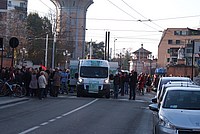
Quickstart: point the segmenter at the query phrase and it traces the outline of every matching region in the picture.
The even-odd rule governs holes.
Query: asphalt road
[[[129,100],[125,98],[118,99],[92,98],[78,98],[74,96],[61,97],[57,98],[49,97],[43,100],[39,100],[35,98],[31,99],[28,101],[20,103],[0,109],[0,129],[2,134],[42,134],[46,133],[51,134],[152,134],[152,112],[148,109],[149,101],[151,96],[146,95],[139,99],[135,100]]]

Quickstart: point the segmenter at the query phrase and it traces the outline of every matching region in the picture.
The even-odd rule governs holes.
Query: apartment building
[[[192,41],[200,40],[200,31],[195,29],[185,28],[169,28],[164,31],[158,47],[158,59],[157,63],[158,67],[164,67],[164,68],[169,65],[173,65],[177,64],[178,60],[178,52],[180,49],[180,47],[183,51],[183,56],[186,65],[191,66],[192,60],[192,52],[193,48],[192,45]],[[199,55],[195,55],[196,59],[198,59]]]
[[[4,50],[3,51],[3,57],[1,52],[0,52],[0,56],[4,58],[0,58],[1,60],[4,59],[2,64],[4,65],[2,66],[9,66],[11,61],[12,54],[12,50],[9,46],[9,41],[11,37],[17,37],[20,41],[20,47],[21,45],[21,44],[25,44],[26,40],[26,30],[25,25],[26,27],[27,10],[27,6],[28,0],[1,0],[0,5],[0,38],[3,38],[3,45],[4,47],[0,51]]]

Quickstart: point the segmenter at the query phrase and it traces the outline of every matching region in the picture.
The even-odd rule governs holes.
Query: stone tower
[[[85,41],[86,21],[86,13],[88,8],[93,2],[93,0],[50,0],[55,4],[57,11],[57,34],[62,40],[61,39],[63,46],[64,44],[66,48],[72,55],[72,57],[73,59],[84,58]]]

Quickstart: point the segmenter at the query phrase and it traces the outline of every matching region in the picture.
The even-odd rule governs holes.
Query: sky
[[[142,43],[144,48],[152,52],[153,56],[157,58],[158,47],[163,31],[168,28],[191,28],[195,29],[200,28],[200,8],[199,10],[200,0],[92,0],[95,2],[87,9],[86,32],[86,41],[94,41],[98,43],[103,41],[105,43],[105,35],[106,31],[110,31],[110,46],[113,53],[114,45],[115,43],[115,53],[123,53],[125,49],[133,52],[140,48]],[[43,16],[47,16],[51,13],[55,13],[55,8],[50,0],[28,0],[28,12],[36,12]]]

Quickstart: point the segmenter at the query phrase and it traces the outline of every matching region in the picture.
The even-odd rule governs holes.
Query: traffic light
[[[3,48],[3,38],[0,38],[0,48]]]

